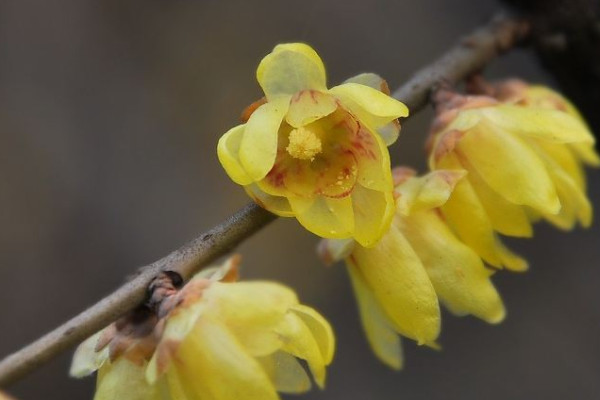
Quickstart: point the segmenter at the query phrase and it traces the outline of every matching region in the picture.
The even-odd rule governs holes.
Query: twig
[[[144,301],[148,286],[154,277],[161,271],[168,270],[177,272],[186,280],[203,266],[229,251],[241,242],[275,219],[275,216],[253,204],[249,204],[224,222],[198,237],[162,259],[140,269],[138,274],[117,290],[64,324],[30,344],[0,361],[0,386],[8,385],[40,367],[50,360],[133,309]],[[477,30],[462,40],[439,59],[416,74],[404,85],[394,92],[393,96],[407,104],[413,115],[427,104],[429,93],[441,82],[453,84],[480,70],[496,56],[514,46],[524,36],[523,23],[506,17],[498,17],[484,27]]]

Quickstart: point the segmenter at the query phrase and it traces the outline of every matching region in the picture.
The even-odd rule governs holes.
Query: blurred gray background
[[[33,340],[110,292],[139,266],[154,261],[225,218],[248,201],[243,191],[229,180],[218,163],[215,148],[218,137],[237,122],[241,110],[262,95],[253,75],[259,60],[279,42],[303,40],[313,45],[325,61],[331,85],[362,71],[378,72],[395,88],[419,68],[436,58],[462,34],[481,24],[500,7],[495,1],[246,1],[70,0],[56,1],[14,0],[0,3],[0,352],[2,356]],[[445,350],[436,352],[405,341],[406,367],[401,373],[388,370],[373,357],[362,334],[345,270],[341,265],[325,269],[312,252],[317,240],[291,219],[278,220],[239,248],[244,258],[244,277],[276,279],[296,288],[304,302],[319,309],[334,324],[338,341],[337,355],[329,371],[327,389],[296,397],[302,399],[600,399],[600,227],[566,234],[539,225],[535,240],[516,242],[515,247],[527,256],[533,268],[525,274],[498,273],[496,280],[508,307],[508,319],[495,328],[473,319],[444,316],[441,342]],[[21,399],[91,399],[94,379],[73,380],[66,377],[71,354],[66,354],[10,388]],[[393,162],[424,167],[423,145],[431,110],[425,110],[405,124],[401,138],[391,149]],[[519,50],[493,63],[487,72],[490,77],[518,76],[552,84],[529,52]],[[590,197],[600,206],[600,172],[590,172]]]

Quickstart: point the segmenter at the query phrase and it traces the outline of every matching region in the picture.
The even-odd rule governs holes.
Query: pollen
[[[304,127],[300,127],[291,131],[289,135],[289,144],[286,148],[287,152],[294,158],[304,160],[314,160],[315,156],[322,152],[322,145],[321,141],[313,131]]]

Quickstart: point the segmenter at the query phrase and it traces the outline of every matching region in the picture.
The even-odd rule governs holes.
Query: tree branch
[[[248,204],[224,222],[198,237],[167,256],[147,266],[140,268],[137,274],[121,287],[111,294],[59,327],[18,351],[0,361],[0,386],[8,385],[40,367],[50,360],[83,340],[141,304],[146,298],[148,285],[162,271],[168,270],[178,272],[186,281],[203,266],[230,251],[241,242],[277,218],[254,204]],[[406,104],[413,114],[424,107],[432,90],[441,82],[453,84],[480,70],[496,56],[515,45],[525,35],[524,23],[506,17],[497,17],[490,23],[464,38],[439,59],[416,74],[404,85],[394,92],[393,96]]]

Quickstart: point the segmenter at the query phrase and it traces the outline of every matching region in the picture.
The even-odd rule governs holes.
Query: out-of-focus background
[[[12,0],[0,4],[0,355],[12,352],[85,308],[121,284],[136,268],[157,259],[224,219],[248,201],[243,191],[229,180],[218,163],[215,148],[219,136],[238,122],[239,112],[262,95],[253,75],[259,60],[281,41],[306,41],[323,56],[332,85],[360,72],[373,71],[387,78],[394,89],[415,71],[438,56],[463,34],[482,23],[500,7],[496,1],[255,1],[64,0],[58,1]],[[296,397],[300,399],[600,399],[600,227],[566,234],[539,225],[535,240],[515,242],[516,248],[526,255],[533,266],[527,274],[498,273],[495,280],[507,303],[508,319],[494,328],[472,318],[456,318],[444,314],[441,353],[405,341],[406,367],[401,373],[386,369],[370,352],[362,334],[344,266],[322,267],[313,252],[317,240],[291,219],[279,220],[242,245],[245,278],[277,279],[295,288],[304,302],[316,307],[333,322],[338,340],[337,356],[329,371],[327,389]],[[66,354],[10,388],[21,399],[92,399],[94,379],[73,380],[66,377],[71,354]],[[394,162],[424,168],[423,144],[431,111],[425,110],[405,124],[401,138],[391,149]],[[531,54],[520,49],[493,63],[486,73],[491,77],[517,76],[552,84]],[[590,197],[600,207],[600,172],[590,172]]]

